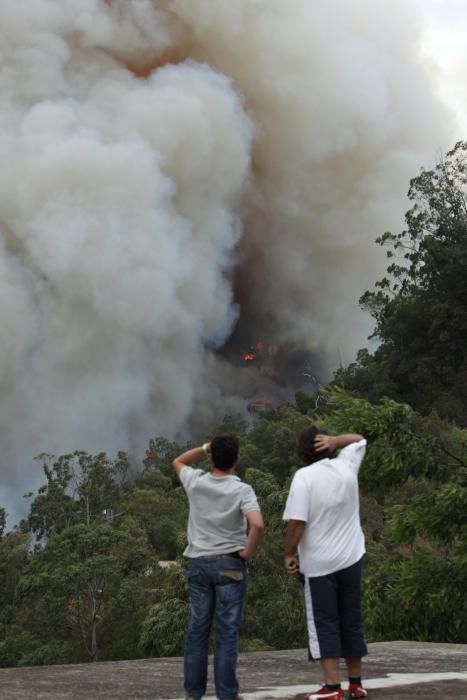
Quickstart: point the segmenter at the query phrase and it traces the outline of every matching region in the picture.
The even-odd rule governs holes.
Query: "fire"
[[[246,353],[248,354],[243,355],[243,360],[246,362],[254,361],[255,359],[255,354],[251,353]]]

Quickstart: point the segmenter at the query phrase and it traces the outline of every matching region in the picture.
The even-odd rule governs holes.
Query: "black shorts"
[[[342,657],[353,658],[365,656],[368,652],[364,633],[361,609],[361,586],[363,570],[363,556],[358,562],[344,569],[324,576],[304,578],[304,589],[310,657],[314,659]]]

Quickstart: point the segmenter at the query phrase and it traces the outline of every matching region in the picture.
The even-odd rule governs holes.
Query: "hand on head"
[[[313,443],[316,452],[324,452],[326,451],[333,452],[335,448],[334,443],[334,438],[331,436],[323,434],[319,434],[315,436]]]

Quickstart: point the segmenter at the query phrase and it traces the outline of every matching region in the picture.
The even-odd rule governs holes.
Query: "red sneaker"
[[[326,686],[324,686],[317,691],[305,695],[305,700],[344,700],[344,694],[342,689],[340,688],[337,690],[328,690]]]
[[[367,691],[363,688],[361,684],[353,683],[349,684],[348,693],[348,698],[350,699],[365,698],[367,695]]]

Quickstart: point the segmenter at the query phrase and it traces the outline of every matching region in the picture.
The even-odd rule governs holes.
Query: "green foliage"
[[[401,639],[440,642],[464,643],[467,632],[467,607],[465,595],[465,573],[466,559],[465,544],[452,547],[449,553],[421,544],[408,552],[395,554],[385,559],[385,551],[380,551],[381,560],[367,574],[365,585],[365,620],[374,640]]]
[[[180,538],[184,536],[188,512],[186,500],[182,495],[173,493],[169,496],[163,489],[149,488],[139,489],[135,483],[135,487],[129,495],[127,501],[123,504],[124,509],[146,533],[150,546],[160,559],[172,560],[176,558],[179,551],[178,545]]]
[[[24,651],[34,648],[38,640],[27,631],[15,624],[15,602],[16,590],[22,573],[28,562],[28,555],[30,536],[15,529],[12,533],[3,534],[0,538],[0,666],[9,666],[16,665]]]
[[[282,530],[279,547],[272,542],[267,542],[251,564],[245,618],[242,630],[244,645],[251,638],[262,644],[264,648],[284,649],[291,648],[302,648],[307,645],[302,588],[297,580],[289,578],[283,569],[283,542],[284,532]],[[274,558],[270,558],[267,553],[275,549]]]
[[[67,528],[60,533],[52,535],[43,549],[37,548],[33,556],[24,571],[17,587],[17,599],[27,607],[25,618],[32,627],[36,626],[38,621],[48,618],[46,628],[60,640],[65,641],[67,630],[79,635],[90,658],[96,660],[99,650],[98,630],[106,619],[131,604],[134,597],[140,597],[143,586],[140,580],[148,566],[150,558],[145,535],[133,525],[132,521],[125,521],[120,529],[107,523],[90,525],[80,524]]]
[[[294,648],[306,645],[306,633],[304,622],[303,597],[300,584],[287,576],[283,568],[283,550],[285,529],[282,516],[288,492],[289,480],[281,486],[271,473],[251,468],[246,471],[245,481],[251,484],[258,496],[266,526],[263,541],[254,558],[249,565],[249,583],[243,632],[246,644],[250,638],[263,648]],[[290,418],[290,409],[283,414],[289,422]],[[289,441],[290,436],[284,430],[285,441]]]
[[[179,485],[171,466],[173,459],[180,453],[194,446],[190,443],[180,445],[161,437],[149,440],[149,446],[143,461],[143,472],[138,482],[150,486],[154,486],[168,490]]]
[[[142,626],[140,643],[147,653],[157,656],[171,656],[182,655],[188,618],[189,606],[183,566],[179,564],[165,571],[161,572],[158,577],[159,593],[159,599],[150,610]]]
[[[52,641],[48,643],[34,648],[34,650],[23,655],[19,663],[20,666],[34,666],[43,665],[66,664],[73,661],[73,649],[71,645],[66,642],[56,641]]]
[[[421,534],[433,540],[438,540],[442,543],[447,544],[451,543],[459,537],[467,541],[467,486],[450,482],[432,489],[415,497],[408,508],[401,506],[395,506],[391,512],[391,535],[398,542],[406,542],[412,544]]]
[[[382,502],[390,490],[405,483],[410,476],[426,477],[437,469],[432,435],[420,430],[420,419],[409,406],[385,398],[376,405],[348,394],[338,387],[328,388],[325,412],[316,412],[313,417],[315,423],[326,426],[331,433],[354,432],[364,435],[369,442],[369,449],[360,473],[360,484],[365,493],[372,495]]]
[[[241,641],[243,651],[304,647],[306,643],[302,590],[299,581],[287,578],[283,570],[284,525],[282,515],[292,476],[300,464],[295,452],[297,434],[313,422],[333,433],[356,431],[368,437],[368,452],[361,469],[361,518],[368,542],[364,607],[369,640],[404,639],[462,642],[466,634],[465,572],[467,564],[467,433],[432,414],[423,418],[408,405],[388,398],[374,403],[332,386],[311,397],[301,396],[296,408],[288,403],[257,421],[241,434],[241,474],[258,495],[267,526],[263,542],[249,566],[249,587]],[[77,453],[44,462],[45,484],[32,500],[30,516],[21,528],[0,536],[0,665],[42,664],[139,657],[143,655],[169,656],[182,654],[189,608],[184,571],[189,563],[181,557],[186,543],[187,499],[178,481],[172,477],[171,459],[186,448],[161,438],[151,441],[141,473],[128,480],[128,462],[122,454],[115,463],[104,455]],[[158,559],[178,560],[170,569],[160,569]],[[34,534],[38,541],[32,550],[31,539]]]
[[[14,667],[21,663],[22,659],[39,647],[40,642],[34,634],[24,629],[17,625],[9,626],[6,633],[2,638],[0,642],[0,667]]]
[[[5,532],[6,526],[6,513],[4,508],[0,508],[0,538],[2,538]]]
[[[269,413],[265,419],[256,422],[241,442],[239,473],[243,473],[250,468],[256,468],[269,472],[281,483],[287,480],[296,468],[296,445],[297,435],[310,424],[310,420],[289,404],[285,404],[278,409]]]
[[[467,388],[467,357],[465,351],[467,336],[467,203],[466,195],[467,175],[466,165],[467,142],[459,142],[433,170],[425,171],[411,181],[408,195],[414,206],[406,214],[407,229],[398,234],[386,233],[376,240],[380,245],[390,247],[386,254],[392,260],[387,270],[388,276],[376,283],[376,291],[368,291],[361,297],[360,304],[369,311],[376,321],[374,335],[381,344],[373,354],[362,349],[353,365],[337,373],[336,380],[348,389],[374,400],[386,395],[409,404],[424,414],[434,409],[442,416],[466,423],[465,397]]]
[[[26,534],[14,529],[14,531],[0,538],[0,624],[5,618],[5,610],[6,606],[12,605],[14,601],[15,591],[21,573],[28,561],[28,552],[30,541],[30,537]]]
[[[125,481],[129,468],[129,464],[125,455],[120,453],[117,460],[111,462],[103,452],[94,456],[83,452],[77,451],[72,454],[63,455],[50,466],[54,456],[44,454],[37,458],[41,463],[47,482],[39,489],[38,496],[32,501],[30,513],[27,524],[39,541],[78,523],[84,523],[89,525],[118,508],[122,485]]]

